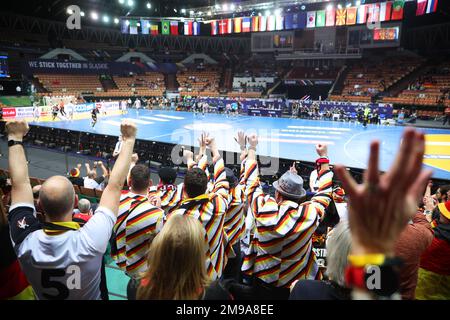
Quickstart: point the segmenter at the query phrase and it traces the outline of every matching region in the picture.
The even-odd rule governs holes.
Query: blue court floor
[[[90,125],[90,119],[32,123],[50,127],[102,134],[118,136],[121,119],[126,118],[133,119],[138,126],[138,139],[185,145],[197,146],[197,139],[203,131],[210,132],[216,139],[219,149],[226,151],[238,152],[239,148],[233,138],[238,130],[243,130],[248,134],[257,132],[259,139],[258,154],[266,156],[312,162],[316,160],[314,145],[319,142],[328,144],[331,163],[341,163],[347,166],[365,169],[368,156],[369,144],[372,139],[378,139],[381,143],[381,155],[380,164],[381,170],[387,170],[392,162],[399,145],[404,127],[394,126],[367,125],[367,129],[356,123],[346,123],[327,121],[279,118],[240,116],[228,118],[224,115],[212,114],[201,115],[188,112],[136,110],[129,110],[128,115],[116,116],[101,116],[93,130]],[[427,146],[425,164],[433,169],[435,178],[450,180],[450,129],[422,129],[426,134]]]

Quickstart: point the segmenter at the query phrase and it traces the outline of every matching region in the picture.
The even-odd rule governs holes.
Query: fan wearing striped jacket
[[[288,299],[290,285],[295,281],[301,279],[322,279],[312,247],[312,236],[324,215],[325,211],[331,200],[333,175],[329,168],[327,146],[319,144],[316,148],[319,158],[316,162],[318,170],[319,189],[309,202],[305,202],[306,191],[303,187],[303,180],[293,167],[278,180],[274,182],[275,196],[265,195],[260,184],[258,167],[256,159],[256,148],[258,140],[256,135],[252,135],[248,139],[250,145],[245,167],[246,196],[255,220],[255,226],[254,235],[245,254],[242,270],[246,276],[251,277],[256,299]]]

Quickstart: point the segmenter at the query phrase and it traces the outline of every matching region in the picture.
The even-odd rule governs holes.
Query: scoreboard
[[[5,78],[9,77],[8,64],[8,57],[5,55],[0,55],[0,78]]]

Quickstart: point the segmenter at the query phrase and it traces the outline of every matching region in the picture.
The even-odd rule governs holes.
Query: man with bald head
[[[122,150],[115,164],[108,183],[95,213],[83,227],[72,220],[73,210],[78,201],[71,183],[67,178],[60,176],[51,177],[43,184],[39,192],[38,204],[45,217],[43,224],[36,219],[32,188],[29,182],[28,169],[22,142],[28,131],[28,124],[23,120],[8,122],[6,126],[9,150],[9,169],[12,182],[11,205],[8,217],[14,249],[24,272],[39,299],[83,299],[92,300],[101,298],[101,269],[103,258],[118,214],[120,194],[129,169],[136,135],[136,125],[126,120],[120,125],[123,139]]]

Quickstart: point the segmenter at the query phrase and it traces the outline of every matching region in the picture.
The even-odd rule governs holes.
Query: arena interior
[[[169,305],[173,316],[186,315],[210,316],[221,311],[208,309],[206,300],[245,302],[248,308],[224,308],[226,314],[276,315],[282,300],[450,300],[450,12],[447,0],[261,0],[235,1],[213,0],[37,0],[2,2],[0,13],[0,161],[1,193],[0,300],[205,300],[197,309],[184,304]],[[300,302],[290,301],[288,306],[301,306]]]

